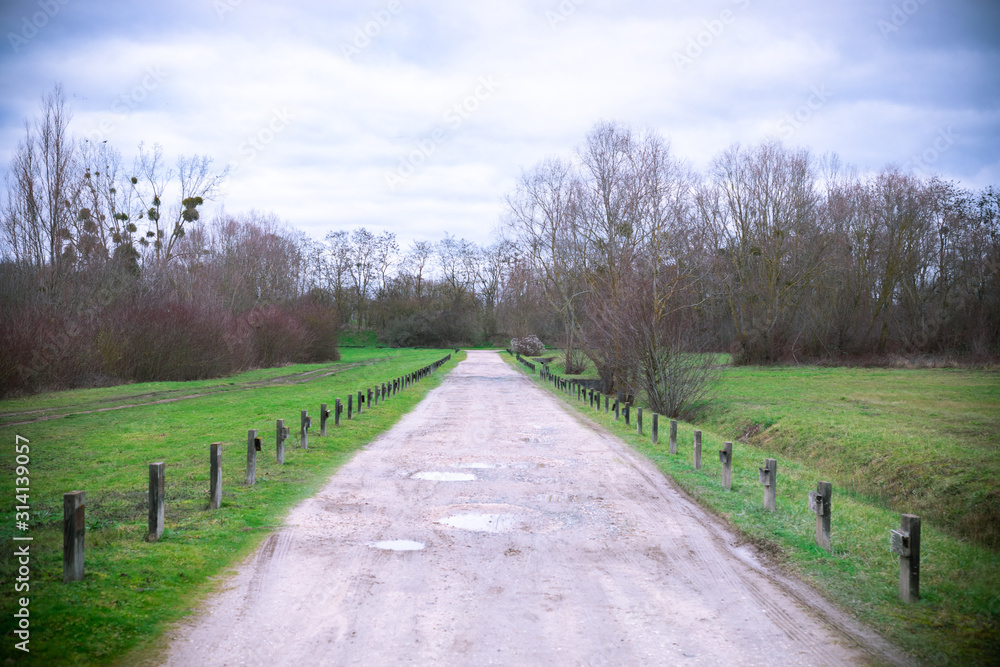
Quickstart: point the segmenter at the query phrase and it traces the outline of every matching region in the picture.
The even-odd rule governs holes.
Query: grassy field
[[[996,547],[997,492],[1000,475],[1000,374],[985,371],[850,369],[776,367],[772,368],[726,368],[698,424],[679,424],[679,455],[669,455],[667,428],[661,425],[660,445],[651,444],[648,433],[640,438],[631,427],[577,403],[576,409],[608,427],[650,458],[694,498],[729,521],[751,541],[818,588],[825,595],[928,664],[1000,664],[1000,556]],[[922,515],[921,602],[909,606],[898,600],[898,558],[888,551],[888,530],[899,527],[900,512]],[[820,480],[833,482],[832,553],[814,545],[815,516],[808,511],[806,498]],[[757,481],[757,470],[767,457],[779,460],[778,509],[774,514],[763,510],[763,488]],[[729,493],[721,488],[718,451],[724,441],[734,441],[733,485]],[[703,468],[695,471],[692,460],[693,429],[703,430]],[[563,367],[557,358],[550,370],[563,376]]]
[[[155,655],[153,641],[169,623],[182,617],[213,588],[214,579],[251,552],[297,502],[313,494],[337,467],[413,407],[463,355],[453,355],[453,361],[432,375],[336,429],[330,419],[327,437],[319,437],[319,405],[366,388],[416,370],[445,356],[448,350],[347,350],[339,363],[262,370],[220,380],[183,383],[153,383],[43,395],[27,399],[0,402],[0,441],[6,443],[0,492],[5,500],[0,516],[3,634],[2,660],[15,659],[17,664],[70,665],[132,662]],[[62,493],[73,490],[86,491],[86,575],[83,582],[62,584]],[[167,528],[159,543],[146,543],[148,463],[166,461]],[[17,435],[30,440],[30,528],[25,532],[15,528],[15,440]],[[209,447],[211,442],[223,442],[223,506],[207,512]],[[17,574],[14,535],[30,535],[30,591],[15,593],[13,583]],[[30,655],[16,649],[14,611],[21,596],[30,596]],[[258,429],[265,449],[258,457],[257,484],[248,488],[244,482],[247,429]],[[283,419],[293,432],[286,444],[286,464],[278,467],[274,458],[275,419]],[[298,448],[299,413],[306,408],[314,418],[307,450]],[[17,424],[40,416],[56,418]]]

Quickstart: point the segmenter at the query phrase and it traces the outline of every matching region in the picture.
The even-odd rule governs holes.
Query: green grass
[[[330,419],[327,437],[319,437],[319,405],[340,398],[430,364],[449,353],[441,350],[346,350],[342,363],[272,369],[204,383],[159,383],[73,392],[0,403],[0,415],[46,405],[70,416],[18,426],[0,426],[0,442],[6,442],[0,490],[5,501],[0,532],[3,547],[0,568],[3,582],[14,582],[14,531],[14,435],[30,439],[31,574],[30,587],[30,655],[14,650],[13,617],[17,596],[11,583],[1,590],[4,641],[0,659],[17,658],[17,664],[106,664],[151,651],[152,641],[168,624],[186,615],[212,588],[215,578],[255,548],[267,534],[279,527],[290,508],[313,493],[360,447],[388,428],[415,405],[464,354],[415,385],[337,428]],[[86,576],[82,582],[62,584],[62,493],[73,490],[86,491]],[[167,529],[158,544],[145,543],[148,463],[166,461]],[[204,397],[88,414],[71,414],[101,401],[131,402],[136,396],[197,393],[215,388]],[[207,512],[209,446],[213,442],[223,442],[223,506]],[[257,486],[244,486],[247,429],[258,429],[265,450],[258,456]],[[278,466],[274,459],[275,420],[280,418],[293,428],[286,446],[286,465]],[[344,370],[303,383],[261,381],[321,368]],[[297,428],[303,408],[315,416],[307,450],[298,449]]]
[[[669,422],[660,425],[660,445],[650,443],[647,411],[644,437],[637,436],[634,428],[567,398],[575,409],[606,426],[647,457],[705,507],[728,520],[742,534],[852,614],[928,664],[996,664],[1000,659],[1000,555],[995,549],[962,535],[962,524],[946,521],[951,508],[968,506],[963,498],[986,498],[995,491],[998,473],[996,435],[1000,431],[997,374],[979,371],[795,368],[725,368],[711,405],[698,424],[679,424],[679,455],[669,455]],[[922,514],[921,601],[910,606],[898,600],[898,558],[888,551],[888,530],[899,527],[901,511]],[[833,482],[832,554],[814,544],[815,518],[807,509],[807,496],[820,480]],[[763,488],[756,478],[765,458],[778,459],[778,510],[773,513],[763,511]],[[732,491],[721,489],[718,451],[724,441],[735,441]],[[911,472],[934,490],[899,495],[895,490],[900,469]],[[703,468],[695,471],[692,459],[693,429],[703,430]],[[763,428],[743,442],[738,439],[754,424]],[[562,375],[562,366],[553,361],[551,370]],[[988,516],[988,508],[973,504],[974,509]],[[513,367],[527,370],[504,353]]]

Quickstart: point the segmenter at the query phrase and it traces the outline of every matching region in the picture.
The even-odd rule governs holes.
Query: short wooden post
[[[693,464],[695,469],[701,469],[702,465],[702,434],[701,430],[695,430],[693,438]]]
[[[901,600],[908,603],[916,603],[919,599],[920,540],[920,517],[904,513],[901,517],[901,527],[900,531],[892,530],[890,534],[890,545],[892,552],[899,555],[900,568],[899,583],[899,595]]]
[[[300,448],[307,449],[308,447],[308,430],[311,425],[311,417],[308,416],[308,411],[305,410],[301,411],[300,430]]]
[[[222,443],[212,443],[210,446],[210,496],[209,509],[219,509],[221,506],[222,490],[222,467],[221,463],[222,455]]]
[[[327,434],[326,424],[330,413],[327,409],[327,404],[323,403],[320,410],[321,425],[320,436],[324,438]]]
[[[357,413],[358,415],[362,414],[362,406],[364,395],[362,391],[357,391]]]
[[[723,449],[719,450],[720,462],[722,465],[722,487],[728,490],[731,489],[732,463],[733,455],[733,442],[724,442]]]
[[[637,407],[637,417],[636,421],[637,427],[637,433],[640,437],[643,433],[643,407]]]
[[[620,421],[620,414],[621,408],[620,401],[616,399],[614,406],[614,411],[615,421]]]
[[[370,407],[368,408],[372,407],[373,395],[373,391],[371,388],[367,388],[366,391],[366,404]]]
[[[353,405],[353,394],[348,394],[347,405],[347,419],[350,420],[352,419]]]
[[[341,415],[343,411],[343,406],[340,398],[335,399],[334,414],[334,420],[335,426],[340,426],[341,420]]]
[[[149,463],[148,493],[149,499],[148,530],[146,538],[147,542],[157,542],[164,530],[165,512],[164,498],[165,494],[165,462]]]
[[[832,493],[832,483],[820,481],[817,485],[817,491],[809,493],[809,508],[817,515],[815,538],[817,545],[826,550],[831,551],[831,540],[830,536],[831,528]]]
[[[605,413],[608,414],[609,412],[610,399],[610,395],[605,395]]]
[[[85,524],[85,493],[81,491],[73,491],[64,494],[64,536],[63,579],[64,583],[83,580],[84,576]]]
[[[764,508],[768,511],[775,511],[776,507],[777,467],[777,463],[775,459],[765,459],[765,467],[759,469],[759,481],[765,488]]]
[[[277,464],[284,465],[285,449],[285,441],[288,437],[289,433],[289,429],[284,426],[284,420],[278,419],[276,426],[276,458]]]
[[[669,444],[670,448],[670,455],[676,455],[678,451],[677,446],[677,420],[670,420],[670,440]]]
[[[252,429],[248,431],[247,442],[247,456],[246,475],[245,482],[247,486],[254,486],[256,478],[256,455],[258,450],[259,442],[256,430]]]
[[[378,406],[380,397],[379,394],[379,390],[378,386],[376,386],[373,391],[373,401],[374,399],[373,407]],[[368,390],[371,391],[373,390]]]
[[[651,442],[654,444],[658,444],[658,421],[659,414],[654,412],[652,416],[651,435]]]
[[[624,421],[626,426],[630,425],[630,406],[627,402],[623,408],[623,413]]]

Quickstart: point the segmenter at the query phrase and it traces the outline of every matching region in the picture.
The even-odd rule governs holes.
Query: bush
[[[524,337],[511,339],[510,344],[511,351],[525,356],[538,356],[544,351],[545,347],[544,343],[535,335],[531,335]]]

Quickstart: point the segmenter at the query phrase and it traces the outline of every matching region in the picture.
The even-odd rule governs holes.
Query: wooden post
[[[652,416],[651,437],[651,442],[654,444],[658,444],[658,421],[659,414],[654,412]]]
[[[378,406],[380,397],[379,394],[379,389],[377,385],[374,389],[373,394],[373,401],[374,399],[373,407]],[[371,391],[373,390],[368,390]]]
[[[366,403],[371,409],[373,398],[373,390],[370,388],[366,388]]]
[[[64,494],[64,536],[63,579],[64,583],[83,580],[84,576],[85,520],[85,493],[81,491],[73,491]]]
[[[304,410],[301,411],[300,428],[300,448],[308,449],[308,429],[311,425],[311,417],[308,416],[308,411]]]
[[[335,399],[334,414],[334,420],[335,426],[340,426],[341,420],[341,415],[343,411],[343,406],[340,398]]]
[[[625,403],[623,409],[623,413],[625,424],[626,426],[630,425],[630,405],[627,403]]]
[[[776,507],[777,467],[777,461],[769,458],[765,460],[765,467],[759,469],[759,481],[765,486],[765,493],[764,508],[768,511],[775,511]]]
[[[320,436],[324,438],[327,434],[326,424],[330,413],[327,409],[327,404],[323,403],[320,411],[321,425]]]
[[[693,453],[693,463],[696,470],[702,468],[702,434],[701,430],[694,430]]]
[[[357,394],[357,413],[358,415],[362,414],[362,405],[364,397],[363,392],[359,390]]]
[[[347,419],[350,420],[352,419],[353,403],[353,394],[348,394],[347,405]]]
[[[276,458],[277,464],[284,465],[285,447],[285,441],[289,434],[289,429],[284,426],[284,420],[278,419],[276,426]]]
[[[607,415],[609,412],[610,399],[610,395],[605,395],[605,411]]]
[[[731,489],[732,461],[733,457],[733,442],[725,442],[722,450],[719,450],[720,462],[722,465],[722,487],[728,490]]]
[[[620,414],[621,408],[620,401],[616,399],[614,405],[614,409],[615,421],[620,421]]]
[[[640,437],[643,432],[643,411],[642,407],[637,407],[637,421],[636,419],[637,427],[637,433]]]
[[[247,486],[252,486],[255,484],[256,472],[257,434],[256,430],[252,429],[248,431],[247,442],[247,456],[246,475],[245,482]]]
[[[830,552],[831,548],[830,534],[831,529],[832,491],[832,483],[820,481],[817,485],[817,491],[809,493],[809,508],[817,515],[815,538],[817,545]]]
[[[221,505],[222,491],[222,467],[221,463],[222,455],[222,443],[212,443],[210,446],[210,498],[209,509],[219,509]]]
[[[890,534],[890,547],[893,552],[899,555],[900,568],[899,583],[899,595],[901,600],[908,603],[916,603],[919,599],[920,540],[920,517],[904,513],[901,517],[901,527],[900,531],[892,530]]]
[[[149,463],[149,484],[148,489],[149,501],[148,530],[146,538],[147,542],[157,542],[164,530],[165,512],[164,500],[165,492],[165,462]]]
[[[671,420],[670,423],[670,443],[669,441],[671,455],[676,455],[678,450],[677,447],[677,420]]]

